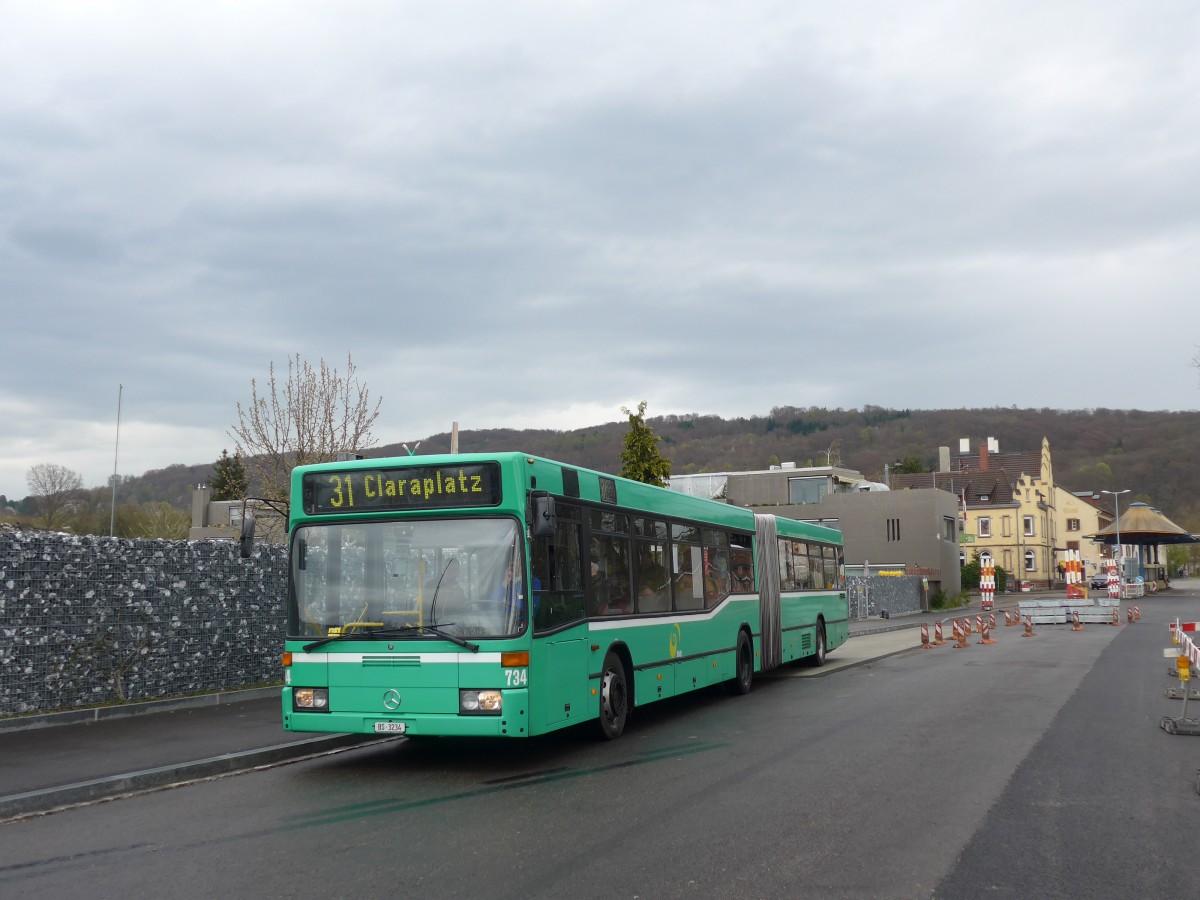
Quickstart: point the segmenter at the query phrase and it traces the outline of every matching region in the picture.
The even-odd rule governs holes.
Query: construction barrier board
[[[1070,617],[1063,611],[1048,611],[1044,610],[1040,612],[1031,614],[1027,617],[1032,620],[1033,624],[1065,624],[1070,621]]]

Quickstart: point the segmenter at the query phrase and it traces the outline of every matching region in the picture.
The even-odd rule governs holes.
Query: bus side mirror
[[[545,492],[531,492],[530,496],[531,506],[531,519],[532,537],[537,538],[546,538],[554,536],[556,528],[556,518],[554,498]]]
[[[239,539],[239,550],[240,558],[245,559],[251,558],[253,547],[256,524],[256,520],[251,512],[247,511],[243,514],[242,521],[241,531]]]

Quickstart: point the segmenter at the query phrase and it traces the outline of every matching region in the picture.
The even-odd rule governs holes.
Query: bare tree
[[[841,465],[839,445],[840,441],[834,440],[827,450],[822,450],[818,451],[818,456],[824,456],[826,460],[826,465],[832,467]]]
[[[266,390],[260,394],[256,380],[252,380],[252,397],[249,406],[237,405],[239,424],[229,432],[236,442],[236,450],[245,462],[251,482],[269,499],[286,501],[289,494],[290,471],[295,466],[335,460],[339,453],[366,449],[376,444],[371,429],[379,413],[380,399],[371,407],[368,389],[355,378],[355,367],[349,354],[344,377],[321,360],[316,371],[297,354],[289,359],[287,381],[281,385],[277,380],[272,362],[269,367],[269,378]]]
[[[64,520],[72,510],[83,489],[82,477],[76,472],[58,464],[40,463],[30,468],[26,475],[26,482],[31,495],[35,497],[41,517],[41,524],[49,530]]]

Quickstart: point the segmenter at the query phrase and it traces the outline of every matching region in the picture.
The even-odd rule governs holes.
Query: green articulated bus
[[[282,715],[285,729],[294,731],[463,736],[526,737],[589,721],[608,739],[619,737],[635,707],[722,682],[738,693],[749,692],[755,673],[797,660],[823,665],[826,653],[848,639],[848,611],[840,531],[769,515],[519,453],[365,459],[298,467],[291,476],[290,567]]]

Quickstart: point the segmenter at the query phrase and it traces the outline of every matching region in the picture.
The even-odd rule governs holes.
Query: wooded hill
[[[1133,489],[1122,502],[1145,501],[1188,530],[1200,532],[1200,412],[1022,409],[895,410],[869,406],[861,410],[777,407],[767,415],[728,419],[700,414],[647,418],[647,422],[662,439],[661,450],[671,461],[673,474],[761,469],[782,462],[823,466],[829,460],[882,482],[884,466],[914,456],[929,470],[936,466],[938,446],[948,446],[956,454],[960,438],[971,438],[972,448],[989,435],[998,441],[1001,452],[1037,451],[1044,436],[1049,439],[1056,483],[1069,490]],[[623,420],[571,431],[503,429],[459,431],[460,452],[522,451],[616,474],[620,468],[620,454],[628,423]],[[208,478],[213,465],[174,466],[124,480],[134,501],[163,500],[190,510],[191,489]],[[444,433],[422,439],[420,455],[450,451],[450,434]],[[368,450],[369,457],[407,455],[398,442]]]

